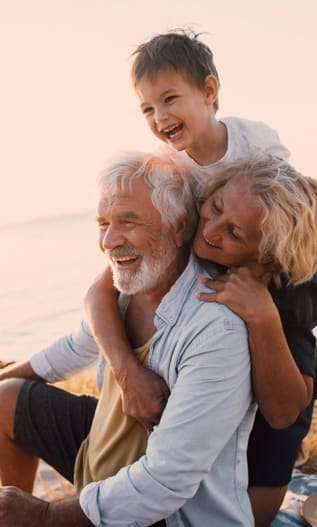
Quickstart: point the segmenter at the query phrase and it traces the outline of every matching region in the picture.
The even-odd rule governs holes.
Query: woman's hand
[[[196,294],[200,300],[207,302],[217,302],[227,306],[244,320],[247,324],[252,322],[254,317],[263,316],[264,312],[271,309],[276,309],[271,296],[267,288],[268,283],[271,277],[270,267],[267,265],[253,264],[252,266],[244,267],[231,268],[224,274],[218,276],[214,279],[210,279],[206,277],[201,277],[201,284],[210,289],[210,292],[204,292],[200,291]]]

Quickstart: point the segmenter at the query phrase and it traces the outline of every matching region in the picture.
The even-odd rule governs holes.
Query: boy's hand
[[[119,381],[122,393],[122,407],[125,415],[132,417],[141,423],[147,430],[152,430],[154,425],[158,424],[168,399],[170,392],[168,387],[164,379],[154,372],[139,365],[135,364],[133,371],[129,370]]]
[[[227,273],[218,276],[212,280],[205,277],[200,280],[202,284],[213,290],[209,293],[203,292],[199,292],[197,295],[200,300],[208,302],[218,302],[224,304],[241,317],[247,324],[252,322],[255,318],[263,315],[266,312],[275,308],[272,298],[267,288],[267,285],[271,277],[271,272],[269,267],[257,264],[253,268],[247,267],[230,268]]]

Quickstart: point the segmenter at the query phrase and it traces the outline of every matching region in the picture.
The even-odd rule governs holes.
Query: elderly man
[[[195,289],[203,271],[187,245],[194,229],[192,197],[185,168],[179,166],[171,159],[141,154],[133,154],[121,160],[106,171],[101,180],[101,192],[97,219],[100,231],[100,246],[111,266],[116,287],[121,292],[120,303],[127,333],[136,353],[142,353],[144,362],[167,382],[171,393],[161,419],[148,438],[145,455],[139,454],[144,446],[144,432],[129,435],[129,423],[124,424],[124,432],[120,434],[121,423],[114,422],[120,394],[100,356],[99,379],[103,385],[96,411],[91,399],[73,396],[41,382],[34,382],[25,378],[52,382],[65,377],[94,360],[99,351],[84,321],[78,332],[63,338],[22,364],[11,366],[1,374],[0,403],[0,463],[2,484],[16,486],[0,488],[0,526],[58,527],[103,526],[148,526],[165,518],[168,527],[188,525],[192,527],[229,526],[252,527],[253,520],[247,493],[246,449],[254,413],[251,393],[249,352],[245,324],[224,305],[202,303],[196,298]],[[30,496],[37,466],[37,456],[44,458],[72,481],[73,473],[80,496],[50,504]],[[126,457],[126,450],[134,450],[132,458]]]

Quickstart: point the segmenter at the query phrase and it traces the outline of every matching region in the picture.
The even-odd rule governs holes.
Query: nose
[[[165,108],[160,107],[156,107],[154,111],[154,119],[157,125],[158,124],[168,118],[168,114]]]
[[[124,244],[124,238],[119,228],[111,224],[109,224],[105,230],[100,230],[99,243],[100,248],[103,252],[105,251],[113,249]]]
[[[219,221],[212,219],[208,219],[210,220],[205,220],[203,227],[203,233],[206,238],[211,241],[215,242],[220,241],[222,235],[222,231],[223,229]]]

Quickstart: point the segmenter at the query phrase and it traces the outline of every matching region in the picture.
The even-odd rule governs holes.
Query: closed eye
[[[217,203],[216,200],[213,200],[212,203],[212,207],[214,211],[218,214],[221,214],[223,212],[221,208]]]
[[[229,225],[228,227],[228,231],[231,237],[236,240],[238,241],[242,241],[240,237],[236,232],[235,230],[235,226],[233,225]]]

